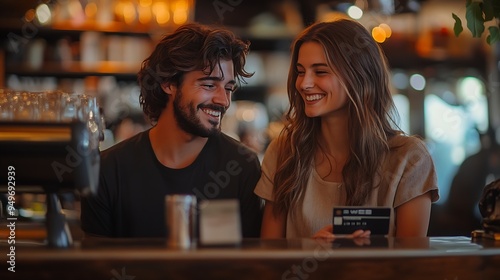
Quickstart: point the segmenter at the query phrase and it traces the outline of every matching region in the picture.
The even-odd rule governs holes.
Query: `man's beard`
[[[220,133],[221,129],[221,122],[215,123],[208,121],[213,125],[209,128],[206,128],[202,123],[200,119],[196,114],[197,110],[201,110],[201,107],[205,107],[214,110],[221,111],[221,115],[220,120],[222,120],[223,115],[225,112],[225,108],[220,106],[214,105],[198,106],[197,109],[191,101],[186,107],[181,105],[182,96],[182,92],[178,91],[177,95],[175,97],[173,102],[174,112],[174,116],[180,128],[186,132],[190,134],[202,137],[209,137],[214,136]]]

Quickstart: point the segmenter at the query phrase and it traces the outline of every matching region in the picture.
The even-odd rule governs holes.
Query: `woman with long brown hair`
[[[360,24],[354,21],[343,19],[337,21],[316,23],[305,29],[292,44],[291,63],[288,78],[288,96],[290,104],[283,131],[268,147],[262,165],[262,175],[254,192],[266,201],[261,233],[262,238],[332,237],[332,214],[334,206],[380,206],[391,207],[390,236],[426,236],[430,215],[431,203],[439,198],[434,165],[423,141],[416,137],[404,135],[397,127],[395,120],[397,115],[391,95],[388,67],[383,52],[367,30]],[[358,230],[352,236],[368,236],[371,232]]]

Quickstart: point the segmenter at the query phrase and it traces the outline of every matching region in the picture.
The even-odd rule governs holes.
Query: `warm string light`
[[[152,6],[152,10],[154,15],[155,15],[156,22],[161,25],[166,24],[170,19],[169,7],[166,1],[155,1],[155,2]]]
[[[89,2],[85,7],[85,15],[87,19],[95,19],[95,18],[97,14],[98,8],[96,3],[94,2]]]
[[[152,13],[151,8],[152,4],[152,0],[139,0],[138,12],[139,14],[139,22],[142,24],[147,24],[151,22],[152,18]]]
[[[134,3],[131,2],[133,1],[128,1],[124,3],[123,10],[123,16],[124,22],[128,24],[132,24],[135,22],[136,18],[136,11]]]
[[[29,9],[25,14],[24,18],[26,22],[31,22],[35,19],[36,15],[36,13],[34,9]]]
[[[174,14],[173,18],[174,24],[180,25],[186,22],[187,22],[188,18],[189,6],[186,0],[180,0],[175,2],[174,8],[173,12]]]
[[[35,10],[37,20],[43,25],[49,24],[51,21],[51,17],[52,17],[50,9],[47,4],[39,4],[41,5],[37,6],[36,11]]]
[[[191,11],[195,2],[191,0],[114,0],[108,5],[97,6],[98,0],[69,0],[62,2],[57,2],[53,5],[42,4],[38,5],[36,9],[31,9],[26,12],[24,18],[28,23],[36,19],[41,25],[48,25],[54,22],[70,22],[75,25],[80,25],[86,22],[104,20],[102,23],[117,22],[122,22],[128,25],[133,25],[137,24],[146,25],[180,25],[189,21]],[[102,16],[107,14],[109,16]]]
[[[150,23],[154,20],[157,24],[162,25],[168,24],[172,21],[174,25],[179,25],[183,24],[187,22],[189,18],[190,9],[192,5],[190,1],[184,0],[171,1],[167,0],[138,0],[138,4],[134,6],[138,15],[138,19],[141,24],[146,24]],[[134,19],[130,18],[130,22],[131,21],[135,20],[135,16]],[[125,20],[128,16],[124,14]]]
[[[386,23],[382,23],[372,29],[372,36],[376,42],[381,43],[386,42],[384,41],[392,35],[392,30],[389,25],[385,24]]]

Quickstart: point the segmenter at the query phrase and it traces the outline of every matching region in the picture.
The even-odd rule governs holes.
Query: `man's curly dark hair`
[[[221,60],[231,60],[234,65],[234,75],[238,82],[245,82],[244,78],[248,78],[253,75],[244,69],[245,64],[250,44],[236,37],[234,33],[226,29],[219,27],[202,25],[197,23],[191,23],[179,27],[175,32],[164,37],[156,46],[152,54],[144,60],[138,75],[138,81],[141,88],[140,95],[140,103],[145,114],[154,125],[157,121],[160,115],[169,100],[168,96],[162,89],[161,84],[168,82],[180,85],[186,72],[203,70],[208,74],[218,67]]]

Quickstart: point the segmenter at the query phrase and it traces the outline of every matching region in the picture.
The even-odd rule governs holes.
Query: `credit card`
[[[336,235],[343,235],[350,234],[359,229],[371,231],[371,235],[388,235],[389,231],[391,208],[387,207],[334,207],[333,212],[333,233]]]

